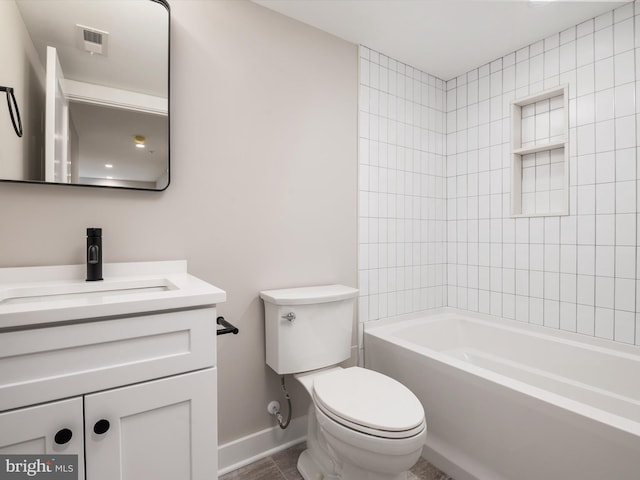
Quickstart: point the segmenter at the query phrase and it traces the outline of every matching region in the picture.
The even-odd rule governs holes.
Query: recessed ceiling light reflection
[[[145,148],[146,137],[142,135],[134,135],[133,137],[135,145],[138,148]]]
[[[113,165],[111,164],[105,164],[105,168],[113,168]]]

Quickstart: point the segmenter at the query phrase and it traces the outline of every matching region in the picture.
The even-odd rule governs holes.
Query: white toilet
[[[305,480],[341,479],[348,480],[406,480],[408,471],[419,458],[426,440],[426,423],[422,405],[412,392],[396,380],[374,371],[356,367],[343,369],[336,365],[350,357],[354,304],[359,290],[340,285],[331,285],[266,291],[260,293],[265,305],[266,363],[280,375],[291,374],[304,385],[313,400],[308,413],[307,449],[299,456],[298,469]]]

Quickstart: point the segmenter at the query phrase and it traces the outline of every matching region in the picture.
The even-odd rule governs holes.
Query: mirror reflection
[[[18,137],[3,98],[0,102],[0,179],[5,180],[163,190],[169,184],[168,88],[169,9],[163,0],[1,0],[0,5],[0,43],[13,47],[0,49],[0,86],[11,87],[23,126],[23,137]]]

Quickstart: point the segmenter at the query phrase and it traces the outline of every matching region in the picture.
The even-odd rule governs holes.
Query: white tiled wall
[[[640,20],[631,3],[514,52],[447,82],[447,191],[448,305],[640,345],[640,309],[637,225],[639,211],[637,153],[640,103],[635,100],[640,91]],[[510,219],[509,177],[510,101],[562,84],[569,84],[570,136],[570,216]],[[553,168],[553,160],[527,157],[531,170],[526,180],[530,192],[553,191],[546,168]],[[550,107],[542,106],[539,120],[536,105],[526,134],[531,142],[539,141],[538,126],[543,137],[552,136]]]
[[[522,213],[528,215],[562,211],[565,203],[563,199],[564,191],[564,153],[563,148],[531,154],[524,155],[522,159]]]
[[[443,81],[364,47],[360,47],[359,126],[359,275],[360,300],[359,304],[360,334],[365,321],[446,305],[446,251],[445,156],[445,94]]]
[[[360,50],[359,249],[360,322],[446,305],[640,345],[640,256],[638,238],[640,204],[637,148],[640,129],[640,30],[640,4],[624,6],[535,43],[446,82],[361,46]],[[562,84],[569,84],[570,136],[570,216],[511,219],[509,191],[510,101]],[[531,170],[525,180],[536,197],[553,195],[553,156],[548,153],[524,158]],[[534,106],[531,112],[532,124],[523,136],[533,142],[548,141],[554,137],[552,100],[548,105]]]
[[[528,147],[551,142],[563,140],[564,133],[563,122],[563,96],[560,95],[555,97],[527,105],[522,108],[521,141],[521,147]]]

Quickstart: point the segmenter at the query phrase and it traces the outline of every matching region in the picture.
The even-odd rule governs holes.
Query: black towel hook
[[[19,109],[14,93],[14,89],[11,87],[0,86],[0,92],[2,91],[6,92],[7,98],[7,103],[9,111],[10,116],[13,126],[15,132],[18,137],[22,137],[23,133],[22,124]]]

